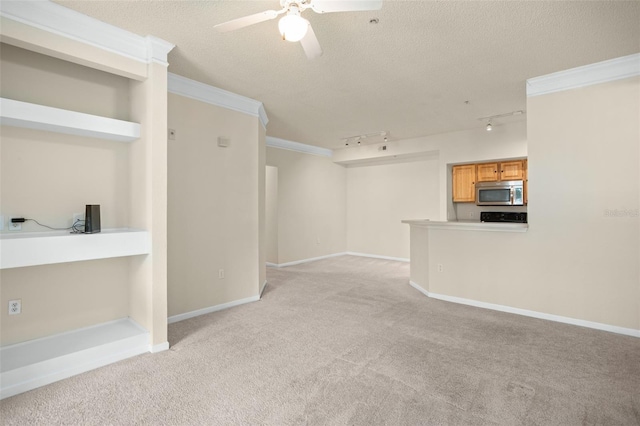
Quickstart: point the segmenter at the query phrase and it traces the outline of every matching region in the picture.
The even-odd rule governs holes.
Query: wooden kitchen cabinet
[[[452,167],[453,175],[452,183],[453,187],[453,202],[475,202],[476,164],[471,164],[469,165],[460,165]]]
[[[498,167],[498,163],[485,163],[476,165],[477,169],[477,182],[493,182],[499,180]]]
[[[524,179],[523,197],[524,205],[528,205],[528,160],[523,160],[524,175]]]
[[[524,160],[514,160],[516,161],[503,162],[499,164],[500,168],[500,180],[504,181],[519,180],[524,180],[525,174]]]

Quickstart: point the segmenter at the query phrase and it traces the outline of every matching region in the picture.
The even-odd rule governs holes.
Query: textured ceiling
[[[264,102],[269,119],[267,135],[333,149],[343,147],[345,137],[388,130],[390,141],[485,126],[478,118],[526,109],[525,81],[529,78],[617,57],[640,52],[640,1],[384,1],[381,11],[317,14],[308,9],[303,14],[311,23],[325,53],[319,59],[307,60],[299,43],[282,42],[277,29],[277,19],[228,33],[219,33],[212,29],[215,24],[269,9],[280,9],[279,0],[261,1],[56,1],[68,7],[141,35],[154,35],[177,45],[169,56],[171,72]],[[520,116],[495,121],[494,125],[527,118]],[[378,24],[368,23],[374,16],[380,20]]]

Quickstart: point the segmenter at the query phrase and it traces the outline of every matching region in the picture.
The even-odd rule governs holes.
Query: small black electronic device
[[[100,206],[101,205],[86,205],[85,220],[85,233],[97,233],[101,232]]]
[[[481,222],[498,222],[521,223],[527,223],[527,212],[481,212],[480,217]]]

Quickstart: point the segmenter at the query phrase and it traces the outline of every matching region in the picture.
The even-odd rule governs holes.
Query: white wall
[[[265,229],[260,217],[264,212],[264,163],[264,130],[256,117],[174,94],[169,94],[168,113],[169,127],[176,130],[176,140],[169,141],[168,222],[169,229],[168,284],[168,303],[169,317],[257,295],[264,278],[263,242],[260,235]],[[230,146],[226,148],[217,146],[218,136],[230,139]],[[224,279],[217,278],[219,269],[226,271]]]
[[[266,166],[265,195],[265,233],[266,255],[266,262],[276,264],[278,263],[278,167]]]
[[[409,259],[409,227],[400,221],[404,219],[420,219],[437,217],[439,213],[439,168],[437,155],[432,157],[378,165],[352,165],[347,168],[347,249],[351,252]]]
[[[345,252],[346,248],[346,171],[344,167],[333,163],[330,158],[275,148],[267,147],[267,165],[278,168],[278,258],[276,263],[280,264],[298,260]]]

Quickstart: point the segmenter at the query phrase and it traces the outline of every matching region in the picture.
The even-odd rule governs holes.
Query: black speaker
[[[100,209],[100,205],[86,205],[85,220],[85,233],[99,233],[101,230]]]

